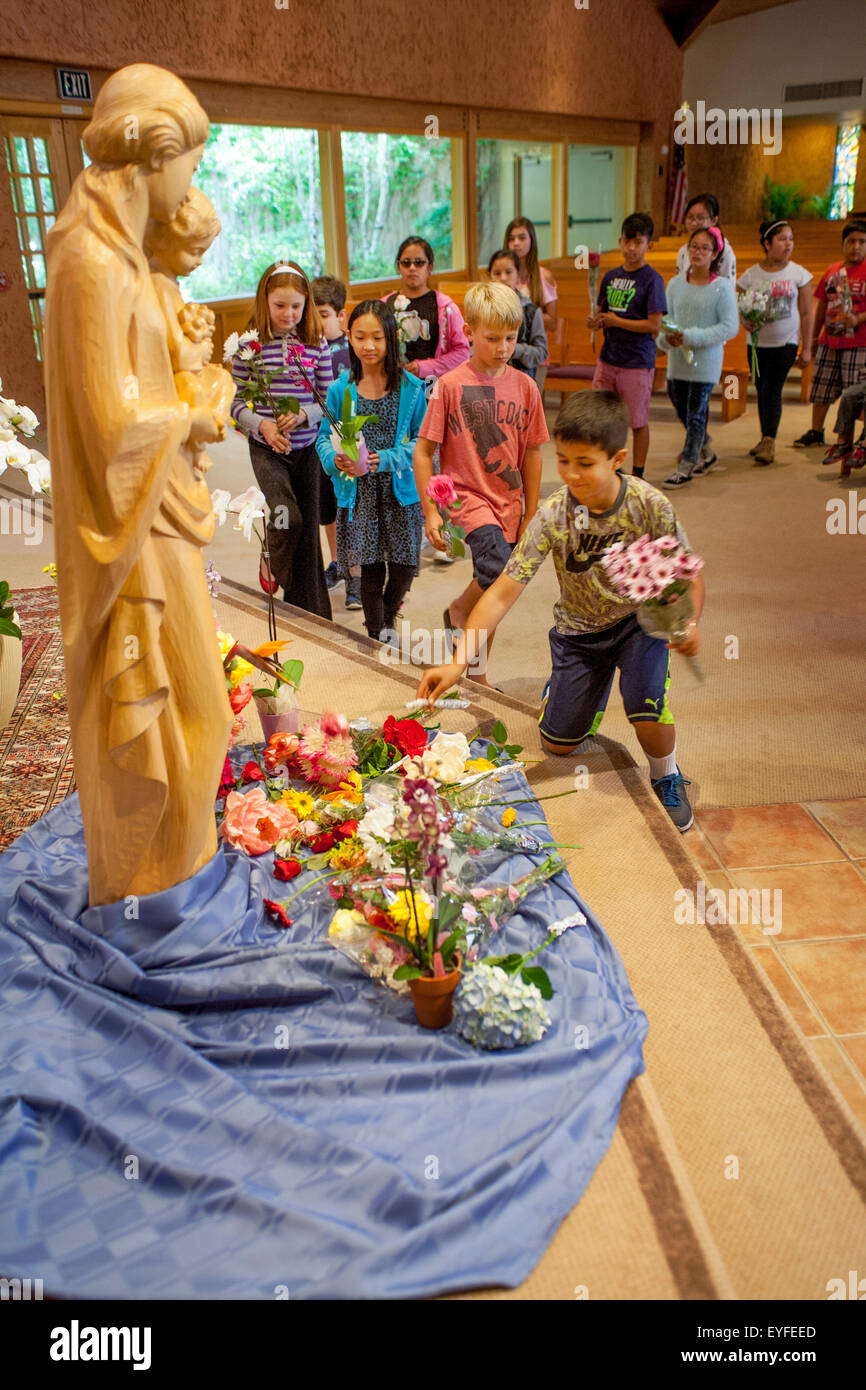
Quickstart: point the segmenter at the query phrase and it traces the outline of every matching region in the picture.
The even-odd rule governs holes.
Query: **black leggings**
[[[319,535],[320,489],[325,477],[319,457],[313,444],[283,455],[250,438],[249,447],[253,471],[260,489],[264,493],[270,514],[267,529],[272,575],[284,588],[285,602],[330,620],[332,614],[323,569]]]
[[[756,349],[758,372],[756,384],[759,418],[762,437],[776,438],[782,413],[782,395],[784,384],[797,356],[798,348],[796,344],[786,344],[780,347]]]
[[[389,562],[387,583],[385,561],[372,564],[362,564],[361,569],[360,592],[366,630],[370,636],[377,640],[383,628],[393,628],[397,612],[403,599],[409,590],[416,570],[414,566]]]

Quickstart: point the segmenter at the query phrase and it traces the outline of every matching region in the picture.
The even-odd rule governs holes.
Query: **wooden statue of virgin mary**
[[[73,752],[88,859],[90,904],[99,905],[166,889],[196,873],[217,851],[214,804],[232,721],[201,553],[213,534],[214,518],[208,491],[192,463],[204,444],[223,437],[222,425],[209,407],[180,400],[173,376],[166,326],[142,244],[148,220],[169,222],[185,199],[210,127],[201,105],[178,77],[153,65],[135,64],[112,74],[98,94],[83,143],[93,163],[80,174],[47,240],[45,363],[59,598]]]

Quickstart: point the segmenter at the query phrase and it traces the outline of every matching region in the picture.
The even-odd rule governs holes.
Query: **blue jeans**
[[[710,398],[715,383],[668,378],[667,389],[669,397],[686,431],[686,436],[678,471],[690,476],[699,458],[706,433]]]

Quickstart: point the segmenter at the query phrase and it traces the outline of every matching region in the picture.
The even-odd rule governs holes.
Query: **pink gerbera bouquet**
[[[611,585],[621,595],[636,603],[636,616],[642,628],[650,635],[677,644],[686,640],[688,622],[693,617],[694,607],[691,594],[692,582],[703,567],[703,561],[699,556],[688,553],[673,535],[663,535],[654,539],[646,533],[628,547],[619,541],[607,549],[601,561]],[[704,679],[697,658],[691,657],[692,669],[698,680]]]

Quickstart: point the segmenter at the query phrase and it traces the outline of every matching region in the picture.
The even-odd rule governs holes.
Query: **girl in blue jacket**
[[[345,390],[349,389],[356,414],[378,416],[378,422],[366,424],[363,431],[369,471],[361,472],[336,444],[326,417],[322,421],[316,446],[325,470],[333,480],[338,505],[337,534],[339,564],[344,573],[357,564],[361,569],[361,600],[367,634],[378,640],[383,629],[392,629],[401,604],[418,569],[424,520],[414,479],[413,452],[426,406],[423,380],[404,371],[401,364],[396,320],[389,304],[368,299],[356,305],[347,324],[351,365],[328,390],[327,403],[332,414],[340,418]]]

